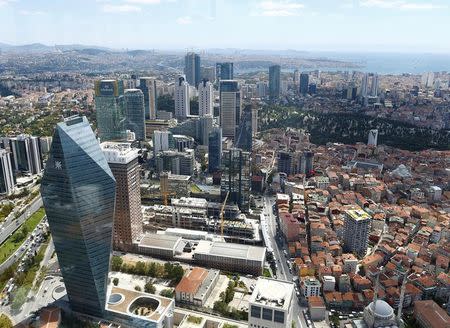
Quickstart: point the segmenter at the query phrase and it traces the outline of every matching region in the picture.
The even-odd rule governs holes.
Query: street
[[[284,250],[276,240],[277,223],[272,207],[275,202],[274,197],[264,196],[264,208],[263,213],[266,217],[268,224],[268,230],[270,239],[277,265],[277,279],[288,281],[292,282],[294,276],[290,271],[287,263],[287,259],[284,254]],[[296,327],[301,328],[305,328],[307,327],[305,319],[302,311],[307,308],[299,304],[299,300],[296,295],[294,295],[293,302],[293,319],[296,323]]]

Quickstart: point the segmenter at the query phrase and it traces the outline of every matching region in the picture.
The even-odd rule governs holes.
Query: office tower
[[[294,69],[293,82],[295,87],[299,87],[300,83],[300,72],[297,68],[295,71]]]
[[[125,108],[123,92],[124,92],[123,81],[119,80],[101,80],[95,82],[95,100],[97,123],[98,135],[101,141],[115,141],[126,140],[126,129]]]
[[[214,101],[214,91],[212,83],[204,79],[198,86],[198,96],[199,112],[199,116],[201,117],[206,115],[210,115],[213,113]]]
[[[52,137],[39,137],[39,141],[41,153],[41,155],[48,154],[50,150],[50,148],[52,141]]]
[[[312,95],[313,95],[317,93],[317,85],[313,83],[314,84],[310,84],[308,88],[308,93]]]
[[[218,83],[222,80],[233,80],[234,78],[234,70],[233,63],[231,62],[225,62],[221,63],[216,63],[216,78]]]
[[[428,72],[423,74],[421,80],[421,84],[423,88],[430,88],[433,86],[434,82],[434,73],[432,72]]]
[[[13,192],[15,187],[13,171],[10,154],[6,149],[0,149],[0,194],[4,194],[9,195]]]
[[[372,73],[372,80],[371,84],[370,95],[376,97],[378,96],[378,74],[374,73],[373,75]]]
[[[42,170],[42,163],[39,140],[37,137],[26,135],[21,135],[9,139],[10,145],[9,145],[12,155],[12,162],[14,170],[19,172],[33,174],[39,174]]]
[[[201,80],[205,79],[213,83],[216,79],[216,69],[214,66],[211,66],[207,67],[201,67]]]
[[[259,98],[263,98],[267,96],[267,86],[266,82],[264,82],[260,81],[262,82],[257,82],[257,86],[256,84],[257,90],[257,95]]]
[[[363,76],[361,84],[361,92],[360,94],[362,98],[366,97],[368,95],[368,91],[369,77],[368,73],[365,73]]]
[[[305,95],[308,93],[309,80],[309,76],[308,73],[301,73],[300,76],[300,90],[299,88],[300,94]]]
[[[138,150],[132,147],[127,143],[119,143],[105,142],[100,145],[116,181],[116,191],[113,234],[113,246],[115,250],[126,251],[132,251],[134,242],[140,238],[143,232],[143,219],[141,209],[140,180],[140,168],[138,162]]]
[[[157,96],[156,79],[149,77],[142,77],[140,80],[139,90],[140,88],[143,93],[144,97],[145,113],[145,118],[152,120],[156,119],[157,115],[157,106],[156,99],[157,101]]]
[[[252,135],[255,136],[257,134],[258,130],[258,108],[256,107],[252,107]]]
[[[172,150],[160,152],[156,157],[155,161],[158,172],[167,171],[177,175],[192,175],[194,171],[195,162],[194,157],[194,149],[187,149],[185,152],[173,151]]]
[[[173,135],[170,131],[161,131],[155,130],[153,133],[153,137],[152,141],[153,141],[154,156],[156,157],[156,156],[159,152],[168,150],[174,148],[174,144]]]
[[[87,119],[83,117],[71,117],[62,122],[57,124],[54,134],[49,159],[46,165],[41,185],[41,193],[59,264],[69,300],[73,311],[93,316],[100,317],[104,314],[110,255],[111,251],[115,193],[115,180],[103,153]]]
[[[178,119],[185,119],[190,113],[190,105],[189,86],[184,75],[177,76],[175,83],[175,91],[174,89],[175,97],[175,117]]]
[[[374,129],[369,131],[368,141],[368,145],[377,146],[378,130],[376,129]]]
[[[305,175],[310,176],[312,174],[313,170],[313,161],[314,153],[310,151],[304,151],[301,157],[300,170],[300,172],[303,174],[307,174]]]
[[[209,139],[209,135],[213,128],[213,119],[212,115],[207,115],[199,118],[200,134],[200,144],[203,145],[207,146],[208,144]]]
[[[279,98],[280,94],[281,81],[280,70],[281,70],[280,65],[274,65],[269,67],[269,95],[271,99],[275,99]]]
[[[249,207],[249,200],[251,181],[251,162],[250,153],[238,148],[230,148],[232,149],[223,150],[222,159],[221,198],[225,199],[226,194],[229,193],[228,202],[233,203],[238,205],[241,211],[248,211]]]
[[[235,139],[236,133],[236,129],[239,124],[241,112],[241,96],[240,87],[237,81],[233,80],[224,80],[220,82],[219,92],[220,90],[220,125],[222,128],[222,132],[224,137],[230,137]]]
[[[197,53],[190,52],[186,54],[185,58],[185,62],[184,73],[186,77],[187,82],[191,85],[197,87],[201,80],[200,67],[200,57]]]
[[[297,314],[294,311],[294,305],[296,301],[294,298],[294,283],[285,281],[259,277],[251,294],[249,302],[248,327],[290,328],[294,326],[293,316]]]
[[[222,149],[222,129],[219,127],[213,127],[209,135],[208,150],[208,172],[211,173],[217,172],[221,169]]]
[[[127,130],[128,129],[135,133],[135,139],[139,141],[145,141],[145,116],[144,95],[140,89],[127,89],[124,96],[125,100],[125,109]]]
[[[344,217],[344,231],[343,235],[344,245],[344,251],[350,253],[354,253],[360,258],[366,255],[369,234],[370,230],[371,222],[371,216],[361,209],[357,210],[353,209],[351,210],[346,210]]]
[[[235,147],[239,148],[245,151],[250,152],[252,151],[252,138],[253,134],[252,129],[253,126],[252,121],[252,105],[246,105],[242,112],[241,117],[240,123],[237,132],[237,136],[235,142]]]
[[[293,173],[292,170],[292,162],[293,158],[292,157],[292,153],[291,153],[287,151],[280,151],[279,150],[277,159],[278,159],[277,167],[277,171],[280,173],[284,173],[289,176]]]

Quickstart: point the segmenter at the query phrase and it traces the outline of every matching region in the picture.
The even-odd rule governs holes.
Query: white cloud
[[[128,3],[139,4],[145,4],[143,5],[152,4],[158,4],[162,1],[158,0],[126,0],[124,1]]]
[[[112,13],[116,13],[135,12],[140,12],[141,10],[141,8],[137,6],[124,4],[120,5],[119,5],[106,4],[102,6],[102,10],[105,12]]]
[[[295,16],[299,16],[301,11],[304,7],[304,5],[300,3],[295,1],[285,0],[278,0],[274,1],[270,0],[271,1],[264,1],[260,2],[257,6],[257,11],[251,15],[255,16],[263,16],[280,17]]]
[[[428,2],[414,2],[403,0],[364,0],[360,2],[360,6],[365,7],[369,7],[387,9],[392,9],[413,10],[423,10],[440,9],[448,7]]]
[[[19,13],[22,15],[29,16],[33,16],[44,15],[47,14],[43,11],[33,11],[25,10],[21,10]]]
[[[192,23],[192,18],[189,16],[182,16],[184,17],[179,17],[176,21],[178,24],[183,25],[187,25]]]
[[[16,0],[0,0],[0,7],[6,5],[7,5],[13,2],[16,2]]]

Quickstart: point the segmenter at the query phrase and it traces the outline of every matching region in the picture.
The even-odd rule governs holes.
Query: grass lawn
[[[263,276],[266,277],[271,278],[272,276],[269,270],[270,269],[264,268],[263,272]]]
[[[23,223],[22,227],[19,228],[9,237],[5,241],[0,247],[0,263],[2,263],[12,254],[18,249],[23,242],[28,236],[23,236],[21,231],[23,226],[27,228],[28,233],[31,233],[42,219],[45,214],[44,208],[41,208],[33,214]],[[22,238],[18,238],[19,235]]]

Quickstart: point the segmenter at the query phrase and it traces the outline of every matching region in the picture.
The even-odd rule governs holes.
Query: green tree
[[[141,275],[145,275],[146,270],[146,266],[144,262],[140,261],[138,261],[135,266],[134,271],[136,274]]]
[[[160,293],[161,296],[169,298],[173,298],[174,296],[174,291],[172,289],[168,288],[169,289],[163,289]]]
[[[0,327],[5,328],[12,328],[13,326],[13,325],[10,319],[7,315],[3,314],[1,314],[0,317]]]
[[[15,294],[14,293],[13,300],[11,306],[12,310],[17,311],[21,308],[24,303],[25,303],[29,289],[25,288],[19,288]]]
[[[156,289],[154,285],[149,281],[145,284],[144,289],[144,290],[147,294],[148,293],[154,294],[156,291]]]
[[[140,286],[136,285],[134,289],[137,291],[141,291],[142,290]]]
[[[122,258],[118,256],[113,256],[112,259],[111,263],[111,267],[112,271],[120,271],[122,266],[123,262]]]
[[[114,286],[117,286],[119,282],[119,279],[118,278],[114,278],[113,281]]]

